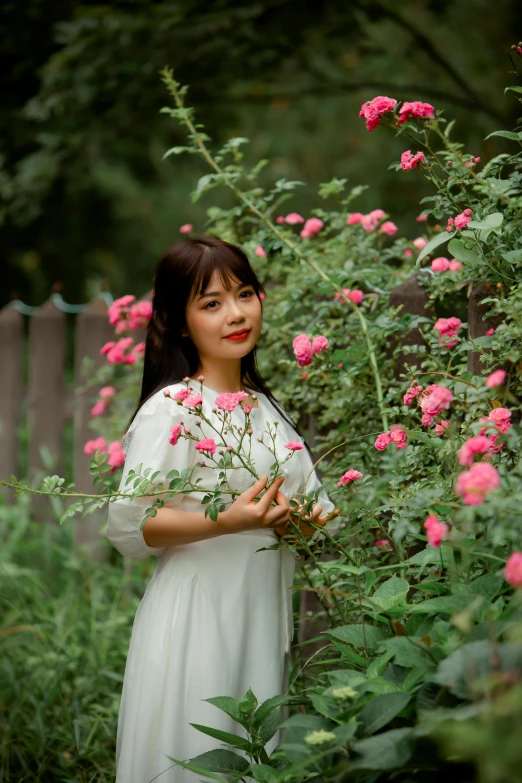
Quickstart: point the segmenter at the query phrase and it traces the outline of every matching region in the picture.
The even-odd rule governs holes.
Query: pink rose
[[[216,450],[217,446],[215,442],[212,438],[207,438],[199,441],[194,445],[196,449],[201,452],[206,452],[210,454],[214,454]]]
[[[490,336],[494,334],[495,333],[495,329],[493,328],[487,329],[486,336]]]
[[[183,406],[187,408],[194,408],[200,405],[203,401],[203,396],[198,393],[189,393],[185,398],[182,403]]]
[[[190,391],[186,388],[183,388],[174,394],[174,399],[181,401],[185,400],[188,395],[189,395]]]
[[[362,473],[354,469],[352,469],[346,472],[345,472],[337,484],[339,486],[343,486],[348,484],[362,477]]]
[[[116,394],[116,388],[113,386],[105,386],[100,389],[99,394],[99,395],[102,399],[110,397]]]
[[[439,344],[445,347],[450,348],[457,344],[457,339],[448,339],[455,337],[462,324],[461,320],[455,317],[451,317],[449,318],[439,318],[433,328],[439,332]]]
[[[390,427],[389,433],[390,441],[396,443],[396,448],[399,449],[406,448],[407,446],[406,440],[407,436],[406,432],[400,424],[395,424]]]
[[[448,259],[444,257],[438,257],[433,259],[431,263],[431,269],[435,272],[444,272],[448,270],[450,266],[450,263]]]
[[[305,225],[299,235],[303,238],[310,238],[314,236],[322,229],[324,225],[323,221],[318,218],[313,217],[306,220]]]
[[[416,385],[415,383],[410,387],[409,387],[403,398],[403,404],[409,406],[415,397],[422,391],[423,387],[422,385]]]
[[[411,102],[404,102],[399,111],[399,122],[405,122],[411,118],[430,119],[434,119],[434,107],[427,103],[416,101]]]
[[[478,462],[472,466],[469,470],[462,472],[458,477],[454,488],[456,493],[460,495],[466,505],[477,505],[482,503],[488,494],[501,486],[500,478],[496,469],[489,462]]]
[[[376,439],[374,443],[374,447],[379,450],[385,450],[391,441],[390,435],[386,432],[379,435]]]
[[[502,384],[506,377],[506,371],[500,369],[491,373],[486,380],[486,386],[489,388],[493,388]]]
[[[169,435],[169,442],[171,445],[175,445],[178,443],[179,437],[181,433],[183,428],[181,424],[178,424],[173,426],[170,430]]]
[[[295,212],[288,214],[285,219],[285,222],[290,225],[300,224],[305,222],[303,217],[299,214]]]
[[[191,232],[193,227],[192,224],[183,224],[179,229],[180,233],[189,233]]]
[[[98,400],[92,408],[90,412],[92,416],[99,416],[104,414],[108,400],[107,401],[103,400]]]
[[[105,438],[99,436],[99,438],[92,440],[87,441],[84,446],[84,453],[89,456],[95,453],[100,448],[100,454],[106,453],[107,448],[107,444]]]
[[[420,251],[424,249],[428,243],[428,242],[429,241],[422,237],[419,237],[414,240],[412,244],[414,245],[416,249]]]
[[[313,354],[312,349],[312,344],[307,334],[300,334],[293,339],[293,350],[300,367],[309,365],[312,361]]]
[[[507,582],[514,587],[518,588],[522,588],[522,552],[518,551],[514,551],[506,562],[504,573],[504,577]]]
[[[282,224],[285,222],[285,218],[282,216],[278,216],[276,219],[276,223],[278,224]]]
[[[361,213],[359,212],[355,212],[353,213],[352,213],[348,216],[346,221],[347,225],[354,225],[360,223],[362,219],[365,216]]]
[[[257,246],[255,250],[255,255],[259,257],[267,257],[267,255],[265,251],[262,246]]]
[[[386,550],[387,549],[391,549],[391,545],[389,541],[386,539],[382,539],[375,541],[375,545],[377,548]]]
[[[380,228],[381,232],[382,232],[390,236],[394,235],[398,230],[397,226],[391,221],[387,221],[382,224]]]
[[[483,454],[488,455],[492,444],[490,438],[486,436],[482,436],[478,435],[467,440],[461,447],[458,453],[458,460],[460,465],[470,467],[473,463],[474,457],[478,454]]]
[[[248,397],[248,393],[240,391],[235,393],[222,393],[217,396],[215,400],[215,404],[223,410],[231,412],[236,408],[240,401]]]
[[[419,165],[425,160],[425,156],[423,152],[418,152],[414,155],[412,155],[411,150],[407,150],[401,154],[401,162],[400,164],[403,171],[411,170],[415,168]]]
[[[370,214],[363,216],[361,220],[361,224],[364,230],[368,232],[372,232],[378,227],[379,219],[375,217]]]
[[[434,417],[440,414],[443,409],[448,409],[453,398],[453,393],[445,387],[435,384],[431,384],[423,393],[420,405],[422,411],[430,417]]]
[[[108,454],[107,463],[111,468],[110,472],[113,473],[116,469],[124,464],[125,460],[125,454],[121,448],[121,444],[119,441],[115,441],[108,445]]]
[[[424,525],[429,545],[436,548],[440,547],[442,542],[447,536],[449,532],[448,524],[439,521],[435,515],[430,515],[425,520]]]
[[[455,259],[451,259],[449,262],[449,271],[459,271],[462,267],[462,263],[458,261]]]
[[[313,337],[311,345],[312,354],[314,355],[328,348],[328,339],[321,335]]]
[[[303,444],[297,441],[289,441],[289,442],[285,444],[285,449],[286,448],[293,451],[297,451],[302,449],[303,448]]]
[[[422,213],[416,217],[416,221],[419,222],[423,222],[427,220],[428,216],[428,214],[426,213]]]
[[[366,121],[366,126],[367,130],[372,131],[380,124],[383,114],[393,111],[398,102],[395,99],[384,96],[378,96],[362,105],[359,113],[359,117],[364,117]]]
[[[440,421],[440,422],[435,424],[435,434],[440,436],[440,435],[444,434],[445,430],[449,427],[450,422],[445,420]]]

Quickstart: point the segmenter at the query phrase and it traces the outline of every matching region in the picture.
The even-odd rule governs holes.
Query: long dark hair
[[[158,262],[155,272],[153,286],[153,313],[146,330],[143,376],[139,402],[127,426],[127,431],[143,404],[158,391],[169,385],[180,382],[186,376],[191,377],[199,367],[199,355],[196,347],[190,337],[181,335],[185,325],[185,310],[191,294],[198,295],[204,292],[215,269],[219,272],[220,278],[227,291],[231,288],[230,274],[243,283],[252,286],[257,296],[265,290],[251,266],[247,256],[241,248],[212,235],[205,235],[180,241],[173,245]],[[257,369],[256,360],[256,345],[252,350],[241,359],[241,377],[245,385],[266,395],[282,416],[296,431],[304,439],[297,424],[284,408],[274,397]],[[309,446],[305,444],[310,455],[313,459]]]

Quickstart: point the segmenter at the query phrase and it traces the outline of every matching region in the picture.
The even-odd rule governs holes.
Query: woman
[[[259,481],[245,467],[230,471],[229,485],[237,494],[224,499],[229,503],[215,521],[204,515],[203,492],[178,493],[139,528],[151,498],[119,499],[110,504],[107,536],[122,555],[136,558],[158,556],[157,567],[136,613],[125,672],[117,735],[117,783],[147,783],[157,776],[161,783],[186,783],[201,777],[170,761],[168,756],[185,761],[222,744],[189,724],[202,724],[244,737],[243,729],[226,714],[204,699],[217,696],[243,697],[250,687],[260,702],[286,691],[288,654],[293,631],[291,595],[296,558],[288,548],[257,550],[274,545],[285,534],[290,516],[289,500],[294,494],[321,488],[320,501],[307,519],[321,525],[339,514],[320,485],[307,447],[294,452],[283,475],[266,488],[274,457],[256,438],[270,427],[276,432],[275,447],[279,460],[288,457],[287,441],[299,440],[297,427],[275,400],[256,369],[256,346],[262,328],[262,287],[242,249],[212,236],[180,241],[160,261],[155,272],[152,316],[147,328],[141,399],[123,441],[126,457],[119,491],[130,492],[133,483],[125,484],[129,471],[140,465],[160,472],[154,483],[162,482],[170,471],[193,467],[192,484],[199,478],[201,487],[215,488],[218,471],[206,465],[192,439],[180,438],[174,447],[169,441],[169,431],[179,423],[202,437],[216,435],[171,397],[188,386],[203,395],[202,415],[220,424],[213,404],[220,393],[245,391],[249,394],[230,415],[237,426],[245,423],[245,405],[250,405],[252,457]],[[281,740],[278,730],[265,746],[269,755]],[[253,500],[264,491],[258,503]]]

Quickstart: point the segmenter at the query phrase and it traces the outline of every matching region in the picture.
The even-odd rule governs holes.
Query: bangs
[[[251,268],[247,257],[240,249],[231,244],[223,243],[219,246],[211,245],[201,242],[199,246],[201,250],[201,254],[193,270],[194,274],[193,285],[190,298],[202,295],[208,286],[213,273],[216,269],[225,290],[231,290],[233,277],[241,283],[252,286],[258,295],[261,290],[258,279]]]

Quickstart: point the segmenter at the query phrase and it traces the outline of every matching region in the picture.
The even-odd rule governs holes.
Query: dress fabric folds
[[[196,783],[202,776],[176,765],[168,756],[185,761],[207,751],[227,746],[194,728],[196,723],[244,737],[243,729],[225,713],[204,699],[217,696],[242,697],[250,687],[260,702],[285,692],[288,686],[288,655],[293,634],[292,592],[297,557],[284,545],[276,550],[256,551],[280,541],[274,530],[249,530],[174,547],[148,547],[139,526],[152,499],[143,497],[132,501],[124,497],[109,504],[107,537],[123,556],[141,559],[153,554],[159,560],[135,615],[127,658],[118,721],[116,752],[117,783]],[[219,436],[203,419],[199,428],[195,423],[198,417],[159,390],[142,406],[123,442],[126,457],[119,491],[131,493],[133,484],[124,485],[129,471],[140,465],[160,472],[154,481],[169,483],[165,478],[169,471],[195,466],[191,482],[198,480],[202,491],[180,494],[164,504],[185,511],[202,511],[201,498],[217,484],[217,468],[199,465],[203,458],[192,440],[180,438],[174,447],[169,442],[170,429],[181,423],[200,438]],[[290,454],[285,443],[302,440],[265,395],[256,391],[259,406],[251,411],[250,457],[258,475],[268,474],[275,458],[257,436],[272,444],[266,433],[270,427],[276,434],[275,445],[280,463]],[[321,488],[320,501],[325,514],[334,508],[315,471],[305,447],[295,452],[283,467],[287,476],[280,490],[287,497]],[[226,472],[230,487],[243,492],[257,480],[245,467]],[[204,386],[202,412],[220,430],[222,421],[212,409],[218,393]],[[283,738],[279,729],[265,747],[269,756]],[[246,416],[239,405],[232,413],[232,422],[242,427]],[[180,382],[166,387],[172,396],[186,385]],[[338,530],[338,519],[327,524],[331,534]],[[236,444],[231,434],[225,436],[228,443]],[[199,383],[192,388],[199,393]]]

